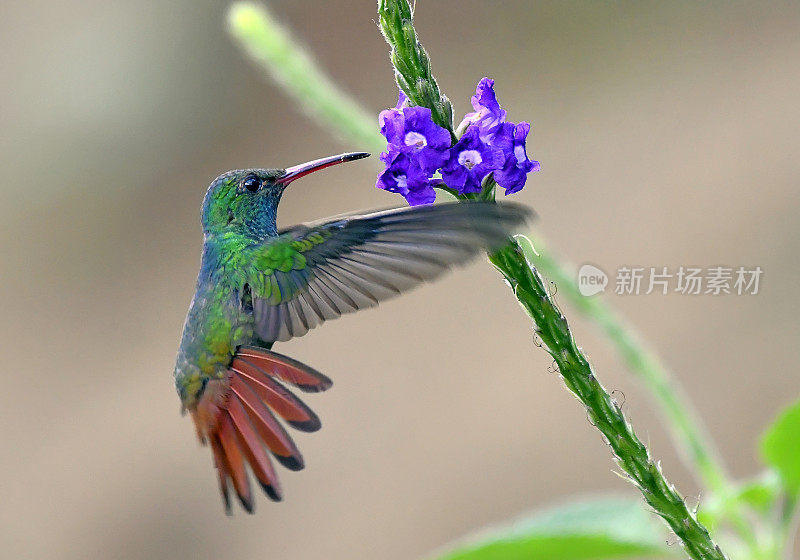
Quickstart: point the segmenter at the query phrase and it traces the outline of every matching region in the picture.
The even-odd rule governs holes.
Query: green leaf
[[[800,490],[800,401],[798,401],[783,411],[763,435],[761,443],[762,456],[766,462],[777,470],[787,490],[793,495],[797,495]]]
[[[675,554],[679,550],[670,550],[666,545],[667,536],[656,516],[646,510],[643,504],[637,501],[623,498],[602,498],[569,504],[520,518],[506,526],[483,532],[453,546],[451,550],[438,556],[438,560],[587,560],[629,557],[647,555],[651,557]]]
[[[755,478],[739,482],[732,490],[731,494],[723,499],[718,495],[712,494],[700,502],[697,513],[698,521],[711,528],[715,527],[719,521],[732,514],[739,506],[744,505],[764,515],[772,509],[782,489],[782,483],[777,473],[770,469]]]
[[[745,482],[738,488],[736,494],[732,497],[750,506],[761,513],[766,513],[772,508],[780,490],[780,482],[776,474],[772,471],[767,471],[763,475],[756,479]]]

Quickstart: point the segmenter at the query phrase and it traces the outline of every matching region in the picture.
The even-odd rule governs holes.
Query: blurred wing
[[[414,207],[335,219],[322,223],[299,226],[283,231],[280,236],[253,249],[253,262],[248,279],[252,293],[257,335],[266,342],[283,341],[306,334],[311,329],[343,314],[374,306],[423,282],[435,279],[451,267],[465,262],[483,249],[496,249],[503,245],[512,229],[522,224],[533,213],[521,205],[473,202]]]

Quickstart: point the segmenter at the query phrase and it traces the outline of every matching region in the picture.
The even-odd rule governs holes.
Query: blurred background
[[[3,3],[0,21],[0,159],[5,180],[0,190],[2,393],[0,540],[8,557],[157,559],[162,558],[416,558],[467,532],[578,493],[636,493],[614,475],[610,453],[533,342],[529,324],[497,274],[481,262],[375,310],[346,318],[278,348],[332,376],[334,390],[306,399],[324,420],[323,432],[296,435],[308,467],[300,473],[282,472],[285,502],[259,501],[257,516],[223,516],[210,454],[198,446],[189,418],[181,418],[171,378],[179,336],[196,277],[202,239],[198,215],[206,185],[221,171],[250,166],[282,167],[361,146],[340,143],[310,121],[236,49],[225,30],[225,1],[52,2]],[[537,208],[540,218],[534,227],[554,252],[575,263],[591,262],[612,274],[619,266],[761,266],[764,271],[757,296],[605,295],[665,359],[698,406],[734,475],[745,477],[760,469],[755,444],[763,426],[800,392],[797,364],[800,258],[798,127],[800,123],[800,6],[796,3],[632,3],[418,0],[417,25],[442,87],[462,115],[480,77],[490,75],[511,120],[533,122],[528,152],[543,165],[516,199]],[[307,2],[273,0],[268,5],[312,50],[333,76],[375,113],[395,103],[396,91],[371,0]],[[680,491],[695,497],[699,488],[671,445],[652,401],[593,327],[563,306],[606,387],[625,392],[624,409]],[[373,188],[379,161],[375,158],[305,178],[286,191],[279,219],[284,226],[354,209],[400,205],[403,199]]]

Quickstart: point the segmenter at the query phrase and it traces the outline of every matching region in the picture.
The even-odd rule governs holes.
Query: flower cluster
[[[379,118],[382,133],[388,142],[387,151],[382,153],[380,158],[386,166],[385,170],[379,175],[377,185],[385,190],[398,193],[405,197],[411,205],[431,203],[435,198],[433,175],[444,165],[449,155],[451,142],[450,133],[432,121],[430,109],[422,107],[409,107],[406,95],[401,90],[396,107],[381,112]]]
[[[410,107],[406,97],[401,91],[397,107],[380,112],[381,132],[388,141],[388,149],[379,156],[385,167],[378,177],[376,187],[401,194],[412,205],[431,203],[435,198],[434,186],[442,183],[460,194],[481,192],[483,180],[492,172],[496,182],[509,194],[517,192],[524,187],[528,173],[539,170],[539,162],[528,159],[525,142],[531,126],[526,122],[515,123],[506,122],[506,111],[499,106],[493,89],[494,81],[484,77],[477,86],[476,94],[471,99],[474,111],[466,115],[457,129],[461,136],[452,146],[450,132],[434,123],[429,109],[422,107]],[[436,172],[441,172],[441,180],[433,179]]]

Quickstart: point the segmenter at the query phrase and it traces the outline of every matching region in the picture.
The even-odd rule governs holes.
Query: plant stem
[[[518,240],[529,261],[536,264],[538,270],[557,285],[561,294],[582,313],[593,320],[613,344],[628,367],[639,376],[658,401],[668,419],[673,438],[678,442],[688,456],[689,462],[697,468],[701,479],[709,489],[723,498],[731,492],[732,486],[724,469],[718,460],[710,439],[704,432],[693,408],[681,394],[681,388],[672,380],[659,358],[637,338],[632,327],[626,324],[607,304],[602,298],[587,297],[580,294],[573,278],[565,273],[565,269],[545,248],[540,239],[533,243],[520,236]],[[533,253],[533,246],[537,248],[538,256]]]
[[[618,405],[600,383],[587,360],[575,342],[566,320],[545,288],[542,278],[528,261],[516,240],[510,240],[506,247],[490,255],[489,259],[503,275],[520,303],[534,322],[539,336],[556,363],[567,387],[584,405],[592,422],[605,437],[619,465],[642,493],[646,502],[661,516],[680,539],[690,556],[698,560],[725,559],[724,554],[711,538],[707,530],[688,509],[682,497],[664,477],[657,463],[653,462],[646,447],[638,438]],[[452,109],[448,118],[442,116],[441,107],[450,108],[450,102],[441,94],[432,73],[428,57],[416,36],[412,21],[412,9],[406,0],[378,0],[379,25],[392,50],[391,57],[399,87],[405,91],[411,101],[430,108],[436,122],[452,131]],[[490,187],[484,191],[493,192]]]
[[[565,272],[566,268],[553,257],[541,240],[533,242],[526,236],[515,236],[529,263],[535,263],[536,269],[557,286],[560,294],[599,327],[616,349],[630,370],[639,376],[660,405],[662,411],[668,419],[672,438],[683,452],[685,460],[694,467],[701,481],[720,499],[729,504],[725,513],[752,551],[759,547],[754,529],[741,510],[741,503],[729,500],[734,491],[734,486],[718,458],[712,441],[705,432],[703,424],[678,383],[671,377],[660,359],[639,340],[632,327],[624,322],[603,299],[583,296],[579,291],[574,279]]]
[[[659,403],[670,422],[672,434],[707,487],[721,496],[729,496],[733,486],[713,451],[714,446],[701,428],[696,415],[686,400],[682,401],[677,390],[671,384],[665,369],[654,355],[637,342],[630,327],[625,327],[600,300],[585,297],[580,294],[572,278],[566,274],[564,267],[546,252],[541,252],[535,261],[538,267],[558,285],[564,287],[568,299],[600,326],[632,371],[639,375]],[[393,64],[398,85],[414,103],[429,107],[447,107],[449,118],[436,121],[436,112],[432,110],[432,115],[437,123],[453,132],[452,111],[449,100],[441,93],[432,73],[428,55],[417,39],[412,20],[413,14],[406,0],[378,0],[379,24],[387,41],[392,48],[390,57]],[[749,530],[737,514],[734,521],[744,532]]]
[[[662,517],[681,540],[690,556],[696,559],[721,559],[725,557],[708,532],[696,519],[675,489],[664,477],[658,464],[652,460],[646,447],[638,438],[616,402],[602,386],[585,356],[575,342],[565,318],[553,301],[537,271],[528,263],[518,241],[510,241],[506,247],[490,256],[490,260],[505,277],[518,300],[536,325],[538,335],[558,366],[561,376],[568,388],[586,407],[591,422],[601,431],[614,454],[617,462],[642,493],[646,502]]]
[[[358,104],[338,87],[319,69],[314,61],[286,29],[273,19],[270,13],[262,6],[246,2],[239,2],[232,5],[228,13],[228,26],[230,31],[244,48],[246,52],[295,98],[303,101],[302,106],[311,116],[323,119],[336,134],[358,143],[376,145],[380,137],[377,131],[377,118],[368,116]]]
[[[790,560],[793,556],[794,541],[793,538],[796,532],[796,528],[798,524],[798,498],[795,496],[786,496],[781,508],[781,513],[776,532],[777,536],[776,556],[780,559]]]

